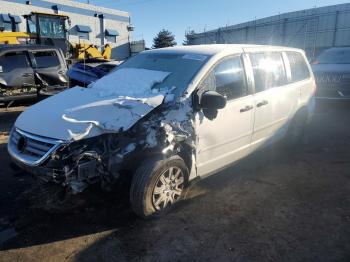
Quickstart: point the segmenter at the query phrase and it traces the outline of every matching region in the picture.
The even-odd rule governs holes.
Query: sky
[[[132,40],[136,40],[145,39],[147,47],[151,47],[155,35],[162,29],[166,29],[170,31],[175,35],[177,43],[181,45],[185,37],[185,32],[191,30],[198,32],[206,31],[227,25],[231,25],[278,14],[310,8],[346,3],[346,1],[328,0],[295,0],[291,1],[263,0],[185,0],[90,0],[90,4],[116,9],[129,12],[131,16],[131,21],[135,28],[132,36]],[[88,0],[75,0],[86,3]]]

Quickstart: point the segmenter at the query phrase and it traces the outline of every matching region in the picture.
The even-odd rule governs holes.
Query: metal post
[[[257,37],[256,36],[256,32],[257,28],[256,27],[257,23],[256,18],[255,16],[254,25],[254,44],[258,44],[256,42]]]
[[[286,28],[287,20],[288,20],[286,17],[284,20],[283,18],[282,33],[282,45],[285,45],[286,39]]]
[[[131,31],[128,30],[128,39],[129,53],[128,57],[131,57],[132,54],[131,49],[131,44],[130,39]],[[131,25],[131,18],[129,15],[129,25]],[[143,39],[143,34],[142,37]]]
[[[335,46],[336,44],[336,38],[338,26],[338,23],[339,11],[336,11],[335,18],[335,23],[333,37],[332,46]]]
[[[306,44],[307,38],[308,24],[308,20],[306,20],[305,28],[304,43],[304,49],[306,53]]]
[[[319,15],[317,18],[316,30],[315,28],[315,34],[313,46],[313,50],[312,59],[315,59],[315,53],[317,41],[318,34],[319,20]]]
[[[101,49],[105,44],[105,31],[104,16],[105,15],[102,14],[98,15],[98,16],[100,24],[100,31],[101,45]]]

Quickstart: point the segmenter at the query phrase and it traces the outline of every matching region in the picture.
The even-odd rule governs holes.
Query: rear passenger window
[[[10,52],[0,56],[0,73],[2,72],[7,73],[5,72],[10,72],[15,69],[24,68],[30,67],[29,66],[29,65],[26,54],[23,52]]]
[[[37,52],[33,52],[33,54],[35,58],[36,64],[38,68],[55,67],[60,65],[60,62],[56,52],[54,51],[39,51]]]
[[[268,53],[258,53],[250,54],[250,58],[252,63],[255,83],[255,91],[260,92],[266,90],[270,88],[281,86],[287,84],[287,80],[283,58],[281,53],[277,52],[272,52]]]
[[[291,72],[292,82],[295,82],[303,80],[310,78],[310,74],[309,69],[302,54],[301,54],[297,52],[286,52],[290,64]]]

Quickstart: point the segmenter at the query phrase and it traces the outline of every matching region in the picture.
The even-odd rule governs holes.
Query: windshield
[[[192,54],[176,53],[149,53],[145,52],[133,57],[128,60],[119,66],[115,71],[122,69],[130,68],[151,70],[155,71],[168,72],[169,74],[163,81],[152,86],[152,89],[161,91],[170,92],[176,95],[181,95],[195,75],[208,59],[208,56]]]
[[[329,49],[321,53],[316,60],[316,64],[350,64],[350,49],[346,48],[341,48],[337,49]]]
[[[42,37],[57,38],[63,38],[65,37],[64,26],[64,20],[59,17],[48,17],[42,16],[40,17],[39,18],[40,34]]]

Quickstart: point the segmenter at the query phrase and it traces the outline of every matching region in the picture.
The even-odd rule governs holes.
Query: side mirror
[[[200,108],[204,109],[215,110],[224,108],[226,105],[226,97],[225,97],[217,92],[215,91],[207,91],[202,94],[200,102]]]

